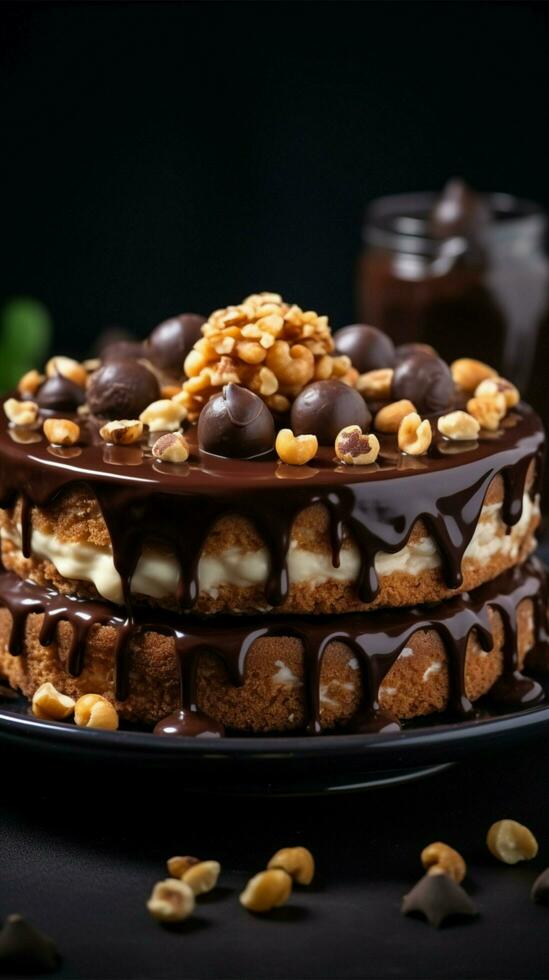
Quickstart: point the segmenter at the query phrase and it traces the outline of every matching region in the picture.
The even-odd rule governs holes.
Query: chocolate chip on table
[[[61,957],[53,941],[47,936],[38,930],[17,913],[8,916],[0,932],[0,973],[5,972],[38,973],[51,972],[57,969],[60,963]]]
[[[423,915],[430,924],[437,928],[448,918],[456,916],[474,916],[478,914],[478,910],[464,889],[446,873],[424,875],[409,893],[403,898],[401,910],[404,915],[419,913]]]

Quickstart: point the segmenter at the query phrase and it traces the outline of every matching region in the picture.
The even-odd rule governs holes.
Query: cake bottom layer
[[[137,609],[134,624],[124,623],[117,607],[98,601],[67,597],[6,572],[0,576],[0,674],[29,697],[46,680],[73,698],[92,691],[113,700],[122,718],[151,725],[176,712],[160,732],[219,734],[223,727],[240,732],[283,732],[307,727],[314,732],[348,725],[355,730],[369,730],[450,708],[458,714],[468,714],[472,703],[495,686],[494,693],[508,703],[533,703],[540,694],[539,685],[517,677],[528,652],[534,648],[538,667],[545,656],[547,616],[544,569],[534,559],[473,591],[430,607],[319,617],[244,617],[200,619],[171,615],[164,610]]]

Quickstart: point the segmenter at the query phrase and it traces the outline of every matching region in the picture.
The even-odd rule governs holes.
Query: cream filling
[[[63,578],[92,582],[101,596],[115,603],[121,603],[123,598],[121,579],[115,568],[111,549],[64,540],[35,528],[32,532],[31,549],[33,556],[50,561]],[[267,549],[246,553],[237,548],[230,548],[219,554],[201,555],[198,568],[199,589],[202,594],[216,598],[220,587],[226,585],[245,588],[265,584],[269,568],[269,555]],[[485,506],[463,559],[484,563],[496,555],[516,558],[532,517],[539,512],[538,504],[524,494],[521,520],[506,534],[501,534],[502,525],[499,504]],[[354,543],[341,550],[340,567],[334,568],[329,555],[305,550],[292,541],[288,555],[289,584],[306,583],[314,588],[330,581],[347,583],[356,580],[360,565],[359,551]],[[180,575],[178,563],[173,555],[145,546],[131,582],[132,592],[159,599],[175,595]],[[394,573],[401,573],[414,576],[441,565],[436,544],[431,537],[427,536],[410,543],[394,555],[380,552],[375,557],[376,572],[381,579]],[[21,547],[20,529],[13,534],[2,528],[2,537]]]

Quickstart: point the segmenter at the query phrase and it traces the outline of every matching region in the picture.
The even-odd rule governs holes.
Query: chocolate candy
[[[138,418],[141,412],[151,403],[160,398],[160,391],[158,381],[150,369],[137,361],[127,360],[116,360],[103,365],[90,378],[87,390],[87,399],[91,412],[95,415],[113,420]]]
[[[157,367],[176,377],[183,377],[183,362],[197,340],[202,336],[201,327],[207,321],[199,314],[187,313],[162,322],[153,330],[145,344],[146,353]]]
[[[408,399],[413,402],[419,414],[433,414],[445,411],[452,406],[454,399],[454,383],[448,366],[441,358],[422,352],[418,352],[399,362],[394,371],[392,383],[392,400]]]
[[[395,352],[393,343],[390,337],[375,327],[363,324],[352,324],[335,332],[334,339],[337,353],[346,355],[350,357],[353,365],[360,373],[382,368],[390,368],[394,366]]]
[[[476,907],[464,889],[450,877],[446,874],[426,874],[403,899],[401,908],[402,914],[418,913],[422,914],[430,924],[437,928],[448,918],[454,916],[474,916],[478,914]]]
[[[438,356],[437,351],[429,344],[417,342],[411,342],[409,343],[401,344],[395,348],[395,363],[397,364],[411,356],[417,353],[421,353],[433,356]]]
[[[308,434],[316,435],[320,445],[333,445],[338,434],[344,427],[355,424],[365,431],[371,422],[371,414],[362,396],[354,389],[335,378],[311,383],[303,389],[293,403],[291,414],[291,427],[295,435]]]
[[[14,914],[8,916],[0,932],[0,973],[8,972],[27,973],[39,973],[50,972],[56,969],[60,963],[60,956],[56,947],[51,939],[36,929],[21,916]]]
[[[225,457],[239,459],[247,459],[272,450],[275,438],[275,429],[273,416],[261,398],[246,388],[231,383],[225,386],[220,394],[210,399],[199,416],[197,433],[200,448],[206,452]]]
[[[78,407],[84,403],[86,396],[85,389],[62,375],[55,375],[46,379],[37,392],[35,399],[40,408],[52,411],[74,412]]]
[[[115,360],[129,360],[143,358],[146,356],[143,343],[141,341],[127,340],[119,340],[107,344],[101,351],[101,360],[106,363]]]
[[[531,897],[537,904],[549,905],[549,868],[548,868],[538,876],[533,885],[531,892]]]

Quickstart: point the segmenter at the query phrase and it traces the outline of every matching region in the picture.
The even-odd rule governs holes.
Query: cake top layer
[[[418,344],[395,349],[390,338],[370,326],[353,325],[332,336],[326,318],[285,303],[275,294],[256,294],[237,306],[216,311],[207,321],[188,313],[158,326],[144,344],[117,344],[103,352],[102,362],[80,364],[65,357],[52,357],[43,376],[34,370],[21,379],[16,397],[6,399],[0,429],[0,505],[9,507],[20,494],[29,505],[43,506],[69,484],[85,481],[95,493],[110,531],[116,568],[128,584],[146,538],[168,542],[182,566],[181,604],[190,609],[196,597],[197,565],[206,535],[221,516],[238,512],[252,521],[271,552],[271,570],[266,597],[272,606],[283,600],[287,584],[285,561],[292,524],[298,512],[319,501],[329,511],[334,566],[345,532],[357,539],[364,563],[356,586],[364,602],[376,595],[375,553],[400,551],[420,517],[427,523],[442,553],[449,588],[459,587],[461,559],[473,533],[488,487],[497,473],[504,477],[503,519],[511,526],[520,518],[528,468],[543,446],[543,430],[535,413],[520,402],[517,390],[488,366],[465,358],[448,367],[432,349]]]

